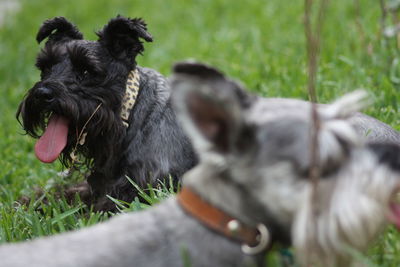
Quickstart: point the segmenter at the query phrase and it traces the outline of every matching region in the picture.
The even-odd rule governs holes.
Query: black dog
[[[45,21],[40,28],[36,38],[39,43],[47,38],[47,42],[37,58],[36,65],[41,72],[41,80],[31,88],[18,108],[17,117],[28,134],[39,139],[35,147],[36,156],[43,162],[52,162],[59,157],[65,167],[75,164],[77,155],[83,156],[85,165],[91,170],[88,179],[93,198],[100,209],[111,209],[104,195],[109,194],[121,200],[130,201],[136,194],[126,175],[143,187],[148,183],[155,184],[158,180],[168,178],[170,174],[175,182],[187,170],[194,166],[197,161],[191,145],[178,124],[170,103],[170,88],[167,80],[154,70],[138,67],[134,58],[144,50],[141,39],[151,43],[152,37],[147,31],[145,22],[141,19],[131,19],[118,16],[113,19],[98,32],[99,41],[87,41],[75,26],[61,16]]]

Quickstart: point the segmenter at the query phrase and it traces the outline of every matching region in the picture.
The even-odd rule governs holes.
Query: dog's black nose
[[[48,102],[52,102],[54,98],[54,95],[52,90],[46,87],[40,87],[36,89],[36,94],[37,98],[44,100]]]

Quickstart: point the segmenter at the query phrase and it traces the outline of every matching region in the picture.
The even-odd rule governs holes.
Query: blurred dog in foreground
[[[224,77],[219,71],[204,65],[192,63],[181,63],[175,66],[175,74],[172,82],[173,96],[177,114],[200,157],[199,165],[184,175],[182,192],[160,204],[145,211],[119,215],[106,222],[82,230],[27,242],[0,246],[0,266],[38,266],[42,267],[57,266],[112,266],[116,267],[131,266],[264,266],[265,255],[275,243],[284,246],[294,245],[298,262],[305,265],[316,263],[343,266],[352,262],[347,249],[364,250],[388,222],[400,225],[400,207],[393,200],[400,184],[400,149],[398,145],[378,143],[366,145],[359,137],[347,118],[363,105],[365,95],[359,92],[352,93],[332,104],[319,107],[320,128],[318,132],[318,148],[320,176],[317,185],[313,184],[308,177],[311,164],[309,135],[312,124],[309,113],[301,116],[269,117],[262,112],[264,103],[259,101],[244,93],[240,86]]]

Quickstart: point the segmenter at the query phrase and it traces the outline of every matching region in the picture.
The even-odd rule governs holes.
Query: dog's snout
[[[43,86],[36,89],[36,94],[37,98],[43,99],[44,100],[48,102],[52,102],[54,98],[54,94],[53,90],[47,87]]]

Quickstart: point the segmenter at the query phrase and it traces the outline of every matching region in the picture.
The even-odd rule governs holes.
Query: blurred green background
[[[38,203],[32,201],[28,208],[17,205],[15,201],[23,195],[33,196],[36,187],[51,191],[53,184],[62,183],[56,174],[61,168],[59,163],[48,165],[41,164],[34,156],[32,139],[24,135],[14,116],[19,103],[28,89],[39,79],[39,73],[34,66],[36,53],[41,49],[35,40],[36,33],[43,20],[56,16],[64,16],[77,25],[87,39],[96,39],[95,31],[101,29],[108,20],[118,14],[131,17],[142,17],[148,24],[148,30],[154,37],[154,42],[145,45],[146,49],[143,55],[137,58],[140,65],[156,69],[166,76],[170,74],[172,64],[180,60],[192,58],[213,64],[244,84],[251,92],[270,97],[290,97],[307,99],[306,85],[307,81],[305,40],[303,22],[303,1],[211,0],[141,0],[75,0],[71,1],[51,0],[15,0],[19,5],[18,11],[9,13],[0,28],[0,126],[0,242],[21,240],[41,235],[47,235],[95,223],[103,217],[93,213],[89,216],[83,214],[75,207],[47,196],[51,203],[40,212],[35,211]],[[338,0],[330,1],[324,19],[319,67],[317,79],[318,97],[321,102],[327,102],[351,90],[363,88],[370,92],[375,102],[366,112],[400,130],[400,118],[398,114],[400,71],[398,64],[398,36],[383,38],[380,23],[382,15],[378,0]],[[367,262],[381,266],[400,266],[399,235],[390,228],[383,237],[369,252]],[[397,20],[389,16],[386,21],[387,26],[394,25]]]

